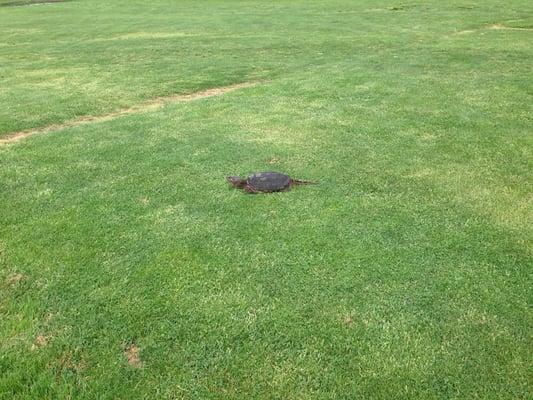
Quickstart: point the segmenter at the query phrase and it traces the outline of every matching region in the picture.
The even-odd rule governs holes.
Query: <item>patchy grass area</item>
[[[64,124],[65,128],[0,145],[0,399],[124,398],[243,399],[367,398],[378,399],[522,399],[531,398],[532,296],[532,86],[531,73],[533,9],[529,1],[431,1],[406,3],[385,1],[125,1],[84,1],[0,8],[0,135]],[[297,188],[288,193],[251,196],[228,188],[223,176],[269,169],[287,172],[297,178],[319,180],[321,185]],[[141,106],[163,98],[249,82],[257,84],[217,96],[145,110]],[[69,121],[113,114],[128,108],[139,111],[72,127]]]

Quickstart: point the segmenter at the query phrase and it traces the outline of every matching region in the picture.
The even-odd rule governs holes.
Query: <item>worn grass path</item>
[[[0,138],[0,145],[12,144],[25,139],[34,135],[59,131],[67,128],[76,127],[81,125],[105,122],[131,114],[143,113],[157,110],[167,105],[172,103],[197,100],[220,95],[243,88],[252,86],[256,83],[249,82],[247,83],[240,83],[228,86],[213,88],[193,93],[154,98],[149,101],[103,115],[85,116],[59,124],[53,124],[48,126],[16,132],[11,132]]]
[[[378,1],[222,1],[128,1],[85,1],[0,8],[0,134],[59,127],[0,147],[0,399],[356,399],[526,399],[531,397],[532,335],[532,157],[531,5],[525,1],[431,1],[406,3]],[[303,179],[318,180],[320,184],[266,196],[247,196],[226,186],[223,176],[263,170],[281,170]],[[245,82],[261,83],[197,101],[158,102]]]

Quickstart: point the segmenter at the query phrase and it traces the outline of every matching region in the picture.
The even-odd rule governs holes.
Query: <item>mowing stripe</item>
[[[110,113],[97,116],[85,116],[59,124],[55,124],[43,127],[33,129],[10,133],[0,138],[0,145],[14,143],[33,135],[62,130],[68,128],[91,123],[95,123],[109,121],[125,115],[157,110],[170,103],[192,101],[224,94],[239,89],[253,86],[257,84],[253,82],[244,82],[226,86],[208,89],[201,91],[188,94],[173,95],[164,97],[158,97],[139,104]]]

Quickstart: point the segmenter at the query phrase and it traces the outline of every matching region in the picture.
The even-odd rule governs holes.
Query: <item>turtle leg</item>
[[[255,194],[260,193],[252,187],[248,185],[247,184],[244,188],[244,190],[246,193]]]

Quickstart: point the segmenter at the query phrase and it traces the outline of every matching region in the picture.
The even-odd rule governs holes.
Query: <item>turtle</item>
[[[237,176],[230,176],[226,177],[227,180],[233,187],[241,189],[248,193],[266,193],[284,191],[289,191],[292,185],[309,184],[316,184],[316,182],[292,179],[289,175],[277,172],[259,172],[244,178]]]

